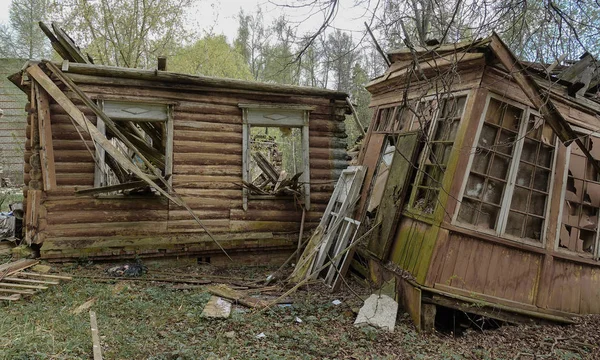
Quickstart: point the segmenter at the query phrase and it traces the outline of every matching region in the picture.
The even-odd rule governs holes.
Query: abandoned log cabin
[[[428,327],[432,325],[436,308],[445,307],[508,321],[532,316],[565,322],[571,314],[600,313],[600,248],[599,244],[600,174],[597,164],[600,159],[600,99],[598,95],[599,67],[589,53],[575,61],[545,65],[518,61],[497,35],[480,41],[397,51],[388,54],[391,64],[385,74],[368,83],[374,115],[359,157],[359,164],[367,168],[359,212],[381,226],[369,242],[368,250],[358,251],[370,265],[367,269],[354,262],[352,267],[380,282],[397,278],[400,299],[419,326]]]
[[[341,172],[347,165],[344,119],[349,110],[344,93],[329,90],[185,75],[158,70],[130,69],[69,62],[58,64],[29,62],[24,70],[10,78],[29,96],[27,137],[25,148],[26,241],[40,247],[41,258],[60,259],[75,257],[104,258],[111,257],[197,255],[204,257],[222,255],[221,246],[230,254],[261,254],[254,259],[260,262],[268,260],[267,254],[295,249],[301,225],[307,232],[317,223]]]

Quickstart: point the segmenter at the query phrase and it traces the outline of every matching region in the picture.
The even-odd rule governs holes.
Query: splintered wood
[[[51,286],[60,284],[60,280],[71,280],[71,277],[38,273],[24,270],[31,268],[40,262],[36,260],[24,259],[0,265],[0,300],[13,301],[20,300],[23,295],[32,295],[40,290],[44,290]]]

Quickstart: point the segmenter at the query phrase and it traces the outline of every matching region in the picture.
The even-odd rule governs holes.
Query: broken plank
[[[34,273],[26,272],[20,272],[19,275],[31,276],[45,278],[53,279],[66,280],[72,280],[72,277],[70,276],[55,275],[45,274]]]
[[[19,294],[14,294],[10,296],[0,296],[0,300],[12,301],[16,301],[20,299],[21,295]]]
[[[58,285],[60,283],[57,281],[49,281],[41,280],[27,279],[15,277],[6,277],[2,280],[8,281],[12,281],[21,283],[42,284],[54,285]]]
[[[32,65],[27,70],[28,74],[43,87],[46,91],[71,117],[84,131],[88,133],[97,144],[101,147],[126,170],[132,172],[151,186],[164,196],[178,205],[183,205],[180,200],[172,196],[155,183],[151,178],[138,167],[109,141],[84,114],[54,83],[38,65]]]
[[[38,86],[34,84],[34,88],[37,105],[40,146],[40,154],[42,177],[44,188],[47,191],[55,189],[57,185],[54,156],[54,148],[52,138],[51,120],[49,100],[48,94]]]
[[[97,195],[117,191],[133,189],[148,186],[148,183],[145,181],[139,180],[141,181],[136,181],[120,184],[92,188],[90,189],[79,190],[74,193],[78,196],[84,196]]]
[[[33,289],[45,289],[49,288],[47,286],[37,285],[30,285],[20,284],[10,283],[0,282],[0,287],[10,288],[14,288]]]
[[[102,354],[98,329],[96,313],[94,311],[90,311],[90,324],[92,336],[93,352],[93,360],[102,360]]]
[[[0,288],[0,293],[8,293],[15,294],[30,295],[35,293],[35,291],[33,290],[21,290],[4,288]]]
[[[8,263],[0,265],[0,273],[6,272],[6,276],[10,276],[17,272],[34,266],[40,262],[38,260],[28,259],[23,259]]]

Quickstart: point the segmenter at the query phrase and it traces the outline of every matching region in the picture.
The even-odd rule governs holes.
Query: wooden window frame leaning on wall
[[[298,181],[302,184],[304,208],[310,211],[310,174],[309,141],[309,119],[310,111],[316,110],[314,106],[309,106],[293,104],[237,104],[242,110],[243,123],[242,132],[242,179],[246,184],[250,182],[250,173],[251,153],[250,149],[251,143],[251,127],[264,127],[297,128],[301,129],[302,159],[302,173]],[[243,209],[248,210],[248,202],[252,197],[248,188],[244,185],[243,190]],[[271,199],[277,199],[277,197],[271,197]]]
[[[489,95],[477,131],[475,144],[472,148],[460,196],[460,205],[454,215],[453,224],[511,240],[539,247],[544,247],[547,227],[546,221],[550,210],[551,192],[556,164],[557,144],[556,137],[548,125],[537,112],[528,107],[493,94]],[[479,184],[476,178],[483,179],[482,187],[472,186]],[[486,144],[491,140],[491,145]],[[521,226],[516,226],[522,221]]]
[[[564,183],[561,194],[559,221],[557,225],[557,235],[555,245],[555,250],[598,260],[600,256],[600,227],[598,223],[600,216],[600,175],[594,170],[589,161],[581,152],[577,144],[573,143],[567,149],[567,161],[563,175]],[[586,129],[573,127],[593,155],[597,155],[600,148],[600,134]],[[590,234],[586,241],[579,235],[583,232]]]
[[[138,147],[147,150],[144,155],[163,173],[154,175],[165,177],[170,185],[172,184],[173,156],[173,114],[172,104],[166,104],[107,100],[99,99],[97,101],[100,108],[118,125],[127,128],[123,132],[129,137],[130,141],[139,142]],[[97,147],[95,151],[96,162],[94,176],[94,188],[103,188],[118,187],[119,180],[115,180],[114,172],[106,161],[111,160],[105,153],[103,147]],[[125,156],[130,157],[135,162],[135,155],[128,151],[127,147],[114,138],[114,145],[122,150]],[[96,127],[104,135],[110,138],[103,121],[98,117]],[[107,192],[103,196],[115,196],[117,192]],[[127,194],[123,192],[117,194],[121,196]]]

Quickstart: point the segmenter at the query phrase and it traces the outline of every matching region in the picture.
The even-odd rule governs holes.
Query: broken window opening
[[[116,148],[139,168],[153,178],[160,176],[169,179],[171,174],[172,158],[172,134],[167,133],[171,122],[170,112],[167,105],[113,101],[100,101],[101,106],[106,114],[114,121],[117,128],[156,169],[160,170],[160,174],[154,174],[146,165],[133,149],[129,148],[110,131],[106,129],[102,121],[98,119],[97,127]],[[89,194],[118,195],[158,195],[158,192],[134,175],[126,171],[109,155],[100,148],[96,150],[97,163],[95,171],[94,184],[95,189],[90,190]]]
[[[411,208],[424,214],[432,214],[436,207],[440,190],[442,186],[442,181],[453,149],[454,143],[463,113],[467,97],[466,94],[438,100],[437,98],[425,100],[419,103],[411,121],[411,127],[416,126],[426,132],[424,149],[420,161],[419,171],[416,177],[410,203]]]
[[[292,199],[303,204],[305,209],[310,210],[310,189],[309,130],[308,125],[309,113],[314,107],[291,104],[239,104],[243,117],[242,151],[243,209],[248,210],[248,199]]]
[[[562,216],[557,246],[568,251],[583,254],[597,256],[598,250],[598,218],[600,210],[600,175],[596,172],[591,163],[576,143],[571,143],[570,148],[569,162],[567,173],[567,181],[565,185],[565,194],[562,211]],[[599,158],[600,138],[590,135],[580,134],[582,141],[589,151]]]
[[[297,196],[302,195],[302,185],[299,180],[304,168],[302,156],[302,132],[300,128],[282,127],[270,127],[250,126],[250,182],[249,191],[250,195]]]
[[[514,240],[526,240],[542,244],[545,225],[546,211],[548,206],[554,159],[556,138],[552,130],[541,117],[530,111],[490,97],[466,182],[457,216],[457,222],[471,225],[480,230],[494,233],[498,236],[506,236]]]

